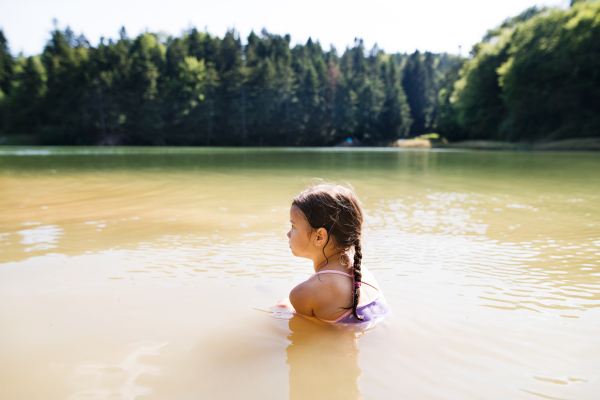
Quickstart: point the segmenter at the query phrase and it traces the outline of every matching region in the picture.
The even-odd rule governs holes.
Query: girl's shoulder
[[[322,274],[314,275],[307,280],[296,286],[290,293],[290,301],[298,313],[307,316],[319,316],[324,310],[327,315],[330,308],[335,312],[339,307],[340,299],[344,305],[349,301],[345,297],[351,297],[352,280],[342,275],[327,273],[329,274]]]

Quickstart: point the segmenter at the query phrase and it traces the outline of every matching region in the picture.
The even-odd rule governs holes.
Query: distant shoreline
[[[475,140],[445,143],[439,140],[417,139],[401,139],[389,144],[379,147],[394,147],[402,149],[422,149],[420,150],[435,149],[472,150],[495,151],[600,151],[600,138],[582,138],[580,139],[571,139],[538,143],[517,143],[501,141]],[[55,146],[45,146],[41,144],[37,135],[8,135],[4,136],[0,136],[0,147],[17,146],[28,146],[57,147]],[[146,147],[188,147],[209,148],[214,146],[143,146]],[[70,147],[88,147],[109,148],[114,146],[97,145],[95,146],[82,146],[64,145]],[[360,148],[360,145],[351,145],[347,148]],[[116,146],[118,147],[138,147],[136,146]],[[248,148],[256,148],[256,146],[245,146]],[[376,147],[378,146],[364,146],[368,148]],[[339,146],[329,146],[336,149]]]

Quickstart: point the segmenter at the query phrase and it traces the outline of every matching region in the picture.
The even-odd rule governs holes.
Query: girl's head
[[[321,236],[325,242],[320,247],[327,260],[326,249],[332,248],[341,254],[341,262],[352,265],[355,284],[352,309],[357,318],[356,309],[359,300],[360,288],[360,283],[362,279],[361,268],[362,255],[361,250],[361,239],[363,219],[362,205],[357,195],[351,187],[327,183],[322,183],[310,187],[299,194],[293,200],[291,213],[293,217],[302,218],[306,221],[305,226],[308,231],[307,246],[313,235]],[[295,229],[294,225],[288,236],[292,242]],[[354,250],[353,261],[347,256]]]

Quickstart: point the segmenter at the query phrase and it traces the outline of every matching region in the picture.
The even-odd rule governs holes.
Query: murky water
[[[597,154],[351,150],[85,149],[1,148],[0,153],[0,398],[13,399],[365,399],[599,399],[600,388],[600,158]],[[314,178],[349,181],[364,201],[369,218],[363,261],[377,277],[394,312],[384,323],[360,338],[298,318],[280,319],[269,308],[312,272],[311,262],[292,258],[286,239],[290,199]]]

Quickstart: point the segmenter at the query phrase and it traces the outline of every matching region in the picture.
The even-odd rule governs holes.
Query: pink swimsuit
[[[384,297],[380,289],[364,281],[362,283],[372,287],[378,291],[378,295],[368,303],[357,306],[357,314],[365,320],[361,321],[354,316],[351,309],[347,311],[335,320],[319,320],[331,324],[350,330],[365,330],[373,328],[391,314],[391,310]],[[344,275],[354,280],[352,275],[340,271],[330,270],[326,270],[315,273],[311,276],[330,273]]]

